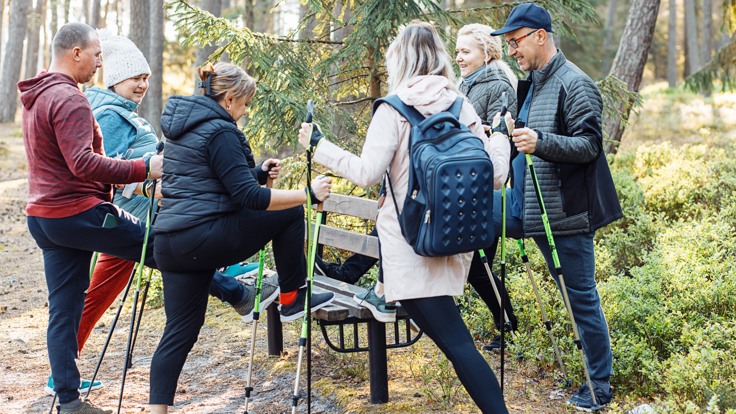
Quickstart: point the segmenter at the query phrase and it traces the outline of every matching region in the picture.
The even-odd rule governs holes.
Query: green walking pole
[[[295,414],[299,399],[299,384],[302,362],[305,346],[309,354],[310,349],[308,348],[311,331],[311,301],[314,273],[314,264],[320,225],[322,220],[322,212],[320,208],[313,225],[311,221],[312,217],[312,210],[311,187],[307,193],[307,216],[308,220],[307,227],[307,275],[308,277],[306,294],[304,306],[304,315],[302,323],[299,344],[299,350],[294,389],[292,399],[292,414]],[[308,357],[308,390],[307,394],[308,406],[308,411],[311,411],[310,385],[311,375],[311,361]],[[307,102],[307,113],[306,122],[311,125],[314,111],[312,99]],[[307,178],[308,186],[311,186],[311,151],[307,149]]]
[[[253,321],[251,333],[251,342],[248,369],[248,374],[247,385],[245,389],[245,407],[244,414],[248,414],[248,409],[250,397],[253,390],[252,383],[252,377],[255,342],[258,321],[260,316],[260,306],[263,274],[265,258],[265,248],[261,249],[259,255],[259,261],[258,274],[256,282],[256,294],[253,315]]]
[[[253,390],[252,383],[253,360],[254,358],[255,342],[258,322],[260,317],[260,310],[263,274],[265,261],[265,254],[266,250],[265,247],[259,251],[259,262],[258,273],[256,281],[256,294],[253,315],[253,321],[251,333],[251,342],[248,369],[248,375],[247,384],[245,390],[245,405],[244,414],[248,414],[248,410],[250,397]],[[269,179],[266,184],[266,187],[271,188],[271,180]],[[267,170],[270,171],[273,165],[270,165]]]
[[[543,199],[541,191],[530,154],[525,154],[525,157],[533,184],[539,206],[541,212],[541,216],[546,236],[559,282],[564,302],[569,315],[574,336],[574,342],[579,352],[586,379],[593,401],[593,410],[599,410],[600,408],[597,401],[589,371],[585,354],[572,310],[560,262]],[[524,121],[516,120],[516,128],[524,128]]]
[[[552,325],[547,315],[536,283],[531,270],[528,257],[526,253],[523,239],[518,239],[518,245],[522,261],[524,263],[525,269],[530,281],[540,309],[542,320],[544,326],[547,334],[553,346],[556,358],[563,375],[563,384],[567,386],[569,383],[565,366],[562,360],[561,353],[554,336],[552,333]]]

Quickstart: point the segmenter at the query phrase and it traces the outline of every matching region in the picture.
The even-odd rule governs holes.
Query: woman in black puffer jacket
[[[304,252],[304,215],[302,205],[307,202],[307,191],[283,190],[260,187],[278,175],[280,160],[268,159],[256,167],[249,144],[236,123],[245,113],[255,93],[255,81],[241,67],[221,62],[198,69],[204,96],[173,96],[167,103],[161,121],[163,131],[167,138],[164,154],[164,174],[162,180],[162,204],[156,225],[155,257],[163,278],[166,324],[163,335],[151,363],[150,396],[151,412],[155,414],[166,413],[173,401],[179,375],[189,352],[196,341],[205,316],[208,289],[215,269],[247,259],[271,241],[279,279],[281,321],[289,321],[301,317],[304,312],[306,266]],[[330,194],[330,179],[321,177],[314,180],[306,190],[311,193],[312,200],[325,200]],[[312,311],[321,308],[334,300],[334,293],[313,293],[311,299]]]

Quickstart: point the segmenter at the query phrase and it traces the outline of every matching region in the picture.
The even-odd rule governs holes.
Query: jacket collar
[[[557,53],[553,57],[545,66],[540,69],[530,72],[528,79],[532,80],[534,84],[535,88],[542,85],[557,72],[558,69],[566,63],[566,58],[563,52],[558,49],[557,48]]]

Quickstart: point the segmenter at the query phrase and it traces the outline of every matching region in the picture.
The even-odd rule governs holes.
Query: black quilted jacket
[[[539,134],[539,140],[532,159],[535,167],[552,230],[554,235],[571,235],[591,232],[622,217],[622,211],[602,146],[602,132],[601,128],[602,102],[600,92],[594,82],[576,66],[567,60],[559,50],[552,60],[541,69],[533,72],[533,94],[527,125]],[[545,234],[531,178],[527,171],[524,182],[524,204],[523,225],[525,237]],[[518,92],[518,102],[524,102],[531,81],[519,81]]]

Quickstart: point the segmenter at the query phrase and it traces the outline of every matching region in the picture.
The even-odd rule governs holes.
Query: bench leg
[[[387,403],[389,399],[387,376],[386,328],[385,330],[385,324],[371,319],[368,323],[369,368],[370,380],[370,391],[371,393],[370,400],[372,404],[380,404]]]
[[[282,325],[280,319],[280,314],[276,304],[272,303],[267,309],[267,319],[268,341],[268,350],[269,356],[280,356],[283,352],[283,338]]]

